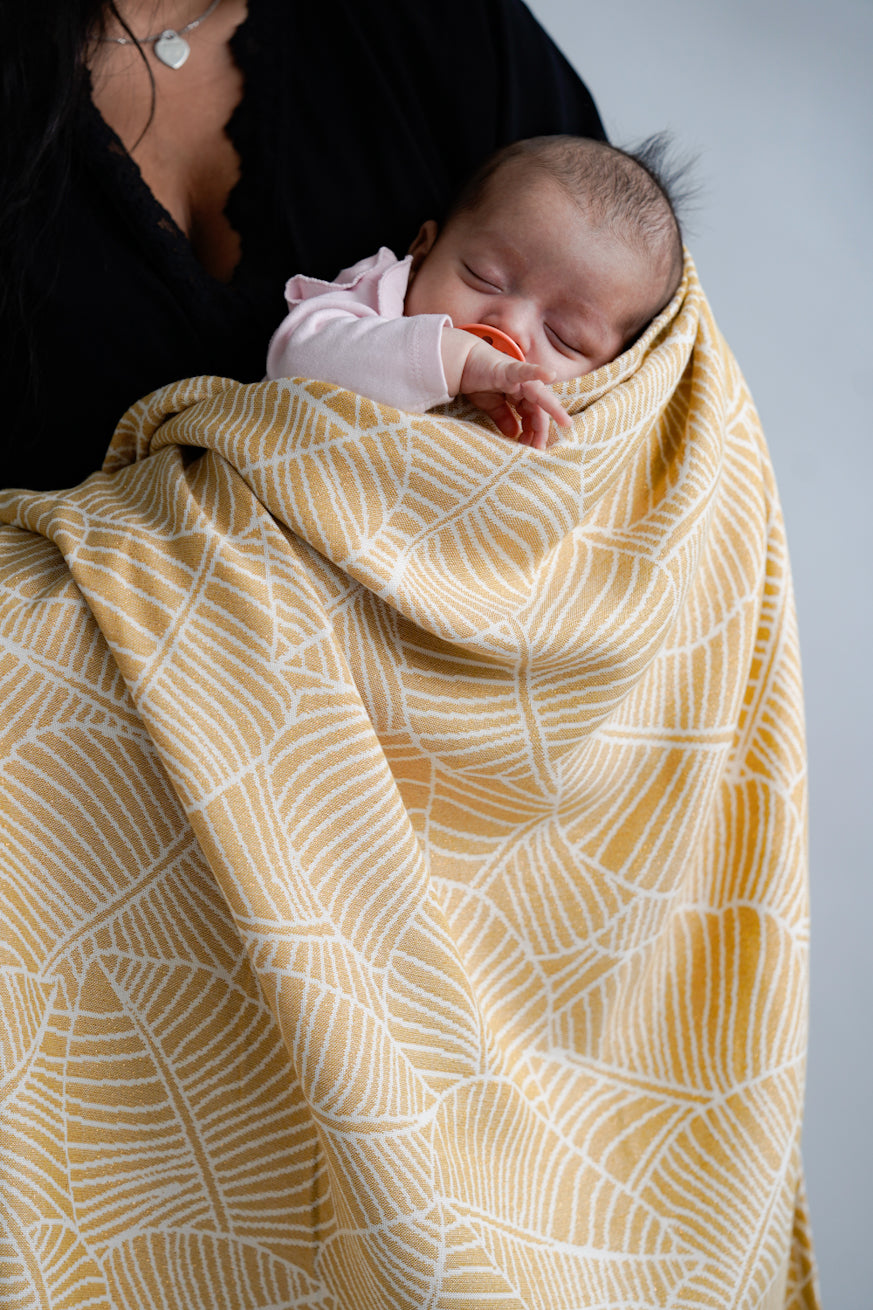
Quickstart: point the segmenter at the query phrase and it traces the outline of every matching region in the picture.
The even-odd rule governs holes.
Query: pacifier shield
[[[524,361],[525,355],[516,342],[504,332],[490,325],[479,323],[462,325],[460,329],[480,338],[498,350],[519,361]]]

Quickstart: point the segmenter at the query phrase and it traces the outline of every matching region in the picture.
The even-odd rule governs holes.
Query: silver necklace
[[[156,34],[137,40],[126,37],[101,37],[102,42],[124,45],[153,45],[155,57],[166,66],[174,70],[181,68],[188,59],[190,52],[190,46],[183,36],[201,25],[217,8],[222,0],[211,0],[210,4],[200,15],[178,30],[166,29]]]

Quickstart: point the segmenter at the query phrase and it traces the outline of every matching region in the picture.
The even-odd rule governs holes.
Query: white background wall
[[[813,957],[810,1054],[804,1153],[824,1303],[827,1310],[871,1310],[873,1303],[873,874],[870,833],[873,806],[873,655],[871,561],[873,554],[873,262],[873,2],[867,0],[637,0],[527,0],[591,89],[613,143],[626,146],[663,127],[671,130],[682,148],[700,153],[696,174],[703,192],[687,223],[688,239],[711,304],[751,386],[768,436],[787,522],[801,629],[810,752]]]

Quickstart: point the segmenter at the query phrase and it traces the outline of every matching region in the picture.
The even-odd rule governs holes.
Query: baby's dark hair
[[[683,263],[683,239],[673,194],[682,182],[682,169],[672,170],[666,165],[671,143],[664,133],[649,138],[633,151],[625,151],[601,141],[568,135],[539,136],[514,142],[489,157],[463,187],[445,220],[478,207],[496,174],[515,163],[540,167],[559,183],[596,224],[625,242],[628,246],[663,261],[669,300],[681,279]]]

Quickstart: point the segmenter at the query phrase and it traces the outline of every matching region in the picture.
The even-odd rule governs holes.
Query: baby
[[[424,223],[403,260],[385,248],[341,273],[333,284],[298,275],[285,286],[289,313],[269,343],[267,377],[315,377],[399,408],[420,412],[462,394],[487,414],[503,434],[543,451],[550,443],[550,420],[563,427],[570,421],[548,384],[582,375],[616,358],[671,299],[683,271],[680,229],[666,187],[646,162],[598,141],[558,135],[516,142],[489,159],[460,195],[440,230],[433,219]]]

